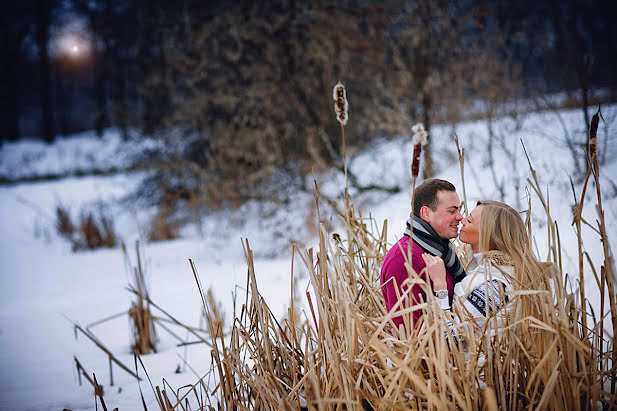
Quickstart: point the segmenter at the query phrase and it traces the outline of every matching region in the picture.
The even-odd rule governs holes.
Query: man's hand
[[[434,291],[447,289],[446,274],[445,266],[443,260],[439,257],[434,256],[427,253],[423,253],[422,257],[425,262],[428,275],[432,282]]]

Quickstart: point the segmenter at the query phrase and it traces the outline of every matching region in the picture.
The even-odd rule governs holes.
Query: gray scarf
[[[407,237],[411,236],[413,241],[417,243],[423,250],[433,255],[438,256],[443,260],[447,271],[451,273],[454,279],[455,284],[459,282],[466,276],[466,272],[460,262],[453,245],[449,240],[440,238],[433,228],[425,221],[414,215],[413,218],[413,235],[411,231],[411,219],[407,220],[405,234]]]

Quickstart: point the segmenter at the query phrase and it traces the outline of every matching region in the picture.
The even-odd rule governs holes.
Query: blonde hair
[[[516,305],[515,316],[509,320],[514,324],[518,322],[514,318],[522,319],[532,317],[543,320],[546,307],[552,303],[551,293],[546,294],[543,292],[551,290],[551,279],[556,277],[556,270],[554,264],[538,261],[531,248],[530,237],[519,213],[511,207],[503,203],[492,201],[477,202],[482,208],[479,221],[479,250],[484,253],[494,250],[504,253],[512,258],[514,269],[514,275],[510,282],[514,290],[525,290],[531,292],[520,295],[520,299]],[[537,329],[532,330],[526,322],[521,322],[514,330],[530,336],[535,351],[541,358],[549,344],[550,337]]]
[[[554,266],[550,263],[543,263],[537,260],[532,250],[529,236],[523,221],[519,213],[507,204],[495,201],[479,201],[477,205],[483,207],[480,215],[479,234],[479,250],[485,253],[492,250],[500,251],[510,256],[514,263],[514,279],[513,284],[516,289],[528,289],[545,290],[549,289],[549,276],[547,270]]]

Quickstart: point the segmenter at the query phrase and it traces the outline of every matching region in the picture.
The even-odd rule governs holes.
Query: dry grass
[[[94,211],[89,208],[82,209],[77,223],[73,223],[69,209],[65,206],[61,204],[57,206],[55,211],[56,217],[56,229],[59,234],[70,242],[74,251],[89,249],[95,249],[101,247],[114,247],[117,242],[117,237],[114,226],[113,218],[108,207],[101,203]]]
[[[423,305],[425,315],[415,333],[392,329],[391,315],[386,312],[379,284],[379,272],[386,250],[386,224],[378,228],[374,221],[357,214],[351,201],[340,217],[346,224],[346,235],[331,235],[320,225],[318,250],[295,248],[309,273],[312,291],[306,293],[309,313],[297,313],[298,302],[292,285],[292,307],[280,323],[260,295],[254,269],[253,256],[248,240],[244,243],[247,263],[247,297],[228,335],[223,333],[221,308],[210,293],[204,293],[194,267],[191,263],[203,302],[208,327],[207,338],[201,331],[181,324],[137,290],[132,291],[167,317],[169,322],[184,328],[200,341],[210,346],[213,362],[211,371],[194,384],[177,390],[155,388],[160,410],[189,409],[189,398],[201,409],[424,409],[579,409],[614,408],[616,403],[614,358],[615,336],[605,342],[600,319],[589,318],[579,303],[580,290],[568,290],[561,270],[550,270],[538,281],[509,294],[510,304],[482,327],[464,312],[456,312],[463,321],[457,328],[460,337],[458,345],[445,334],[447,314],[441,311],[429,293],[429,301]],[[550,214],[550,208],[539,188],[534,168],[529,183],[545,206],[551,249],[551,260],[558,268],[561,252],[557,227]],[[609,300],[605,303],[614,322],[614,276],[609,275],[605,265],[599,285],[608,291]],[[409,281],[423,283],[416,274]]]
[[[147,235],[149,242],[161,241],[174,239],[178,237],[181,223],[174,219],[172,213],[172,208],[167,203],[163,203],[154,217],[151,219]]]
[[[570,290],[560,269],[537,273],[540,281],[519,285],[518,290],[510,293],[510,303],[481,328],[464,312],[457,313],[463,321],[457,330],[464,343],[455,344],[444,332],[447,314],[438,309],[429,292],[422,323],[414,333],[392,329],[391,315],[386,312],[379,286],[379,272],[386,250],[385,225],[378,231],[373,221],[356,214],[351,201],[341,216],[346,225],[347,237],[344,242],[338,234],[330,238],[323,226],[319,231],[319,250],[297,250],[309,272],[313,292],[305,294],[311,311],[302,320],[296,315],[288,315],[280,325],[259,293],[254,270],[252,253],[247,240],[245,247],[248,270],[248,297],[241,313],[234,323],[230,339],[212,338],[213,356],[218,384],[209,398],[222,409],[363,409],[420,409],[577,409],[614,408],[617,401],[614,386],[616,371],[613,367],[615,339],[604,341],[601,323],[588,317],[577,296],[585,300],[584,290]],[[552,219],[549,205],[542,195],[535,171],[531,168],[533,179],[528,180],[546,210],[552,262],[560,268],[561,247],[556,223]],[[607,275],[603,266],[601,287],[608,292],[610,313],[615,323],[614,275]],[[422,282],[416,274],[410,280]]]
[[[449,342],[444,335],[444,314],[429,300],[420,333],[394,336],[379,290],[378,275],[383,255],[383,240],[370,234],[360,218],[352,219],[350,247],[329,240],[324,229],[320,234],[319,252],[305,251],[301,256],[309,270],[314,291],[308,300],[315,317],[301,322],[289,316],[284,325],[278,323],[259,294],[252,263],[252,253],[247,243],[248,280],[251,293],[241,316],[235,321],[230,341],[212,340],[218,348],[214,356],[219,372],[219,384],[213,394],[224,409],[287,409],[305,405],[312,409],[360,408],[369,403],[376,409],[440,408],[489,409],[550,408],[559,409],[584,409],[602,403],[612,405],[614,397],[603,390],[606,367],[601,361],[604,354],[597,338],[583,338],[580,325],[580,309],[574,304],[575,299],[564,291],[558,272],[550,279],[555,285],[553,292],[529,290],[520,291],[511,296],[513,309],[488,322],[485,329],[479,329],[471,319],[458,331],[470,345],[465,349]],[[535,307],[535,315],[526,315],[524,307],[531,304]]]
[[[71,220],[70,213],[67,207],[61,204],[56,206],[56,231],[62,236],[66,237],[71,238],[74,232],[75,232],[75,228]]]
[[[129,323],[132,337],[132,349],[135,354],[141,355],[150,353],[152,351],[156,352],[156,345],[157,339],[154,326],[155,320],[151,312],[149,294],[138,243],[137,241],[135,246],[136,264],[134,267],[128,264],[133,276],[133,283],[131,286],[136,300],[131,302],[131,306],[128,313],[130,319]],[[121,244],[127,262],[130,261],[125,245]]]
[[[173,398],[157,386],[155,392],[161,410],[189,409],[188,399],[193,397],[200,409],[396,409],[480,409],[499,410],[536,409],[616,409],[616,336],[605,341],[603,319],[609,315],[615,328],[617,317],[616,280],[604,225],[596,162],[592,158],[590,169],[598,191],[599,232],[605,247],[605,261],[599,271],[590,263],[602,295],[601,312],[598,318],[588,316],[584,308],[586,301],[585,289],[573,290],[567,287],[568,280],[561,270],[561,247],[558,228],[550,213],[550,205],[543,195],[535,170],[530,164],[531,178],[528,182],[546,212],[550,253],[549,260],[555,268],[536,273],[535,280],[520,284],[508,296],[510,302],[482,327],[466,313],[459,310],[458,343],[448,336],[446,323],[450,314],[441,311],[429,291],[427,302],[421,305],[425,313],[416,329],[394,329],[391,315],[386,312],[379,282],[379,273],[387,248],[386,240],[387,226],[378,227],[374,220],[361,217],[346,192],[343,208],[336,207],[345,226],[346,235],[330,234],[320,223],[318,250],[294,248],[309,273],[312,292],[305,292],[309,313],[298,314],[292,268],[292,305],[283,321],[277,320],[260,294],[253,265],[253,254],[248,242],[244,242],[247,265],[246,299],[228,334],[224,335],[221,310],[210,294],[204,293],[192,260],[191,265],[201,295],[208,328],[207,333],[181,324],[137,290],[132,291],[167,317],[167,321],[183,328],[212,348],[212,369],[195,384],[178,389]],[[426,286],[416,272],[407,281]],[[576,204],[575,209],[579,218],[582,204]],[[397,314],[411,315],[409,310],[401,310]],[[214,383],[207,384],[206,378],[214,378]]]

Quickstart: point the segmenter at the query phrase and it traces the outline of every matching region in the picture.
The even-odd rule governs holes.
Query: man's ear
[[[432,211],[429,207],[425,205],[426,206],[422,206],[420,210],[420,216],[422,219],[430,224],[431,219]]]

